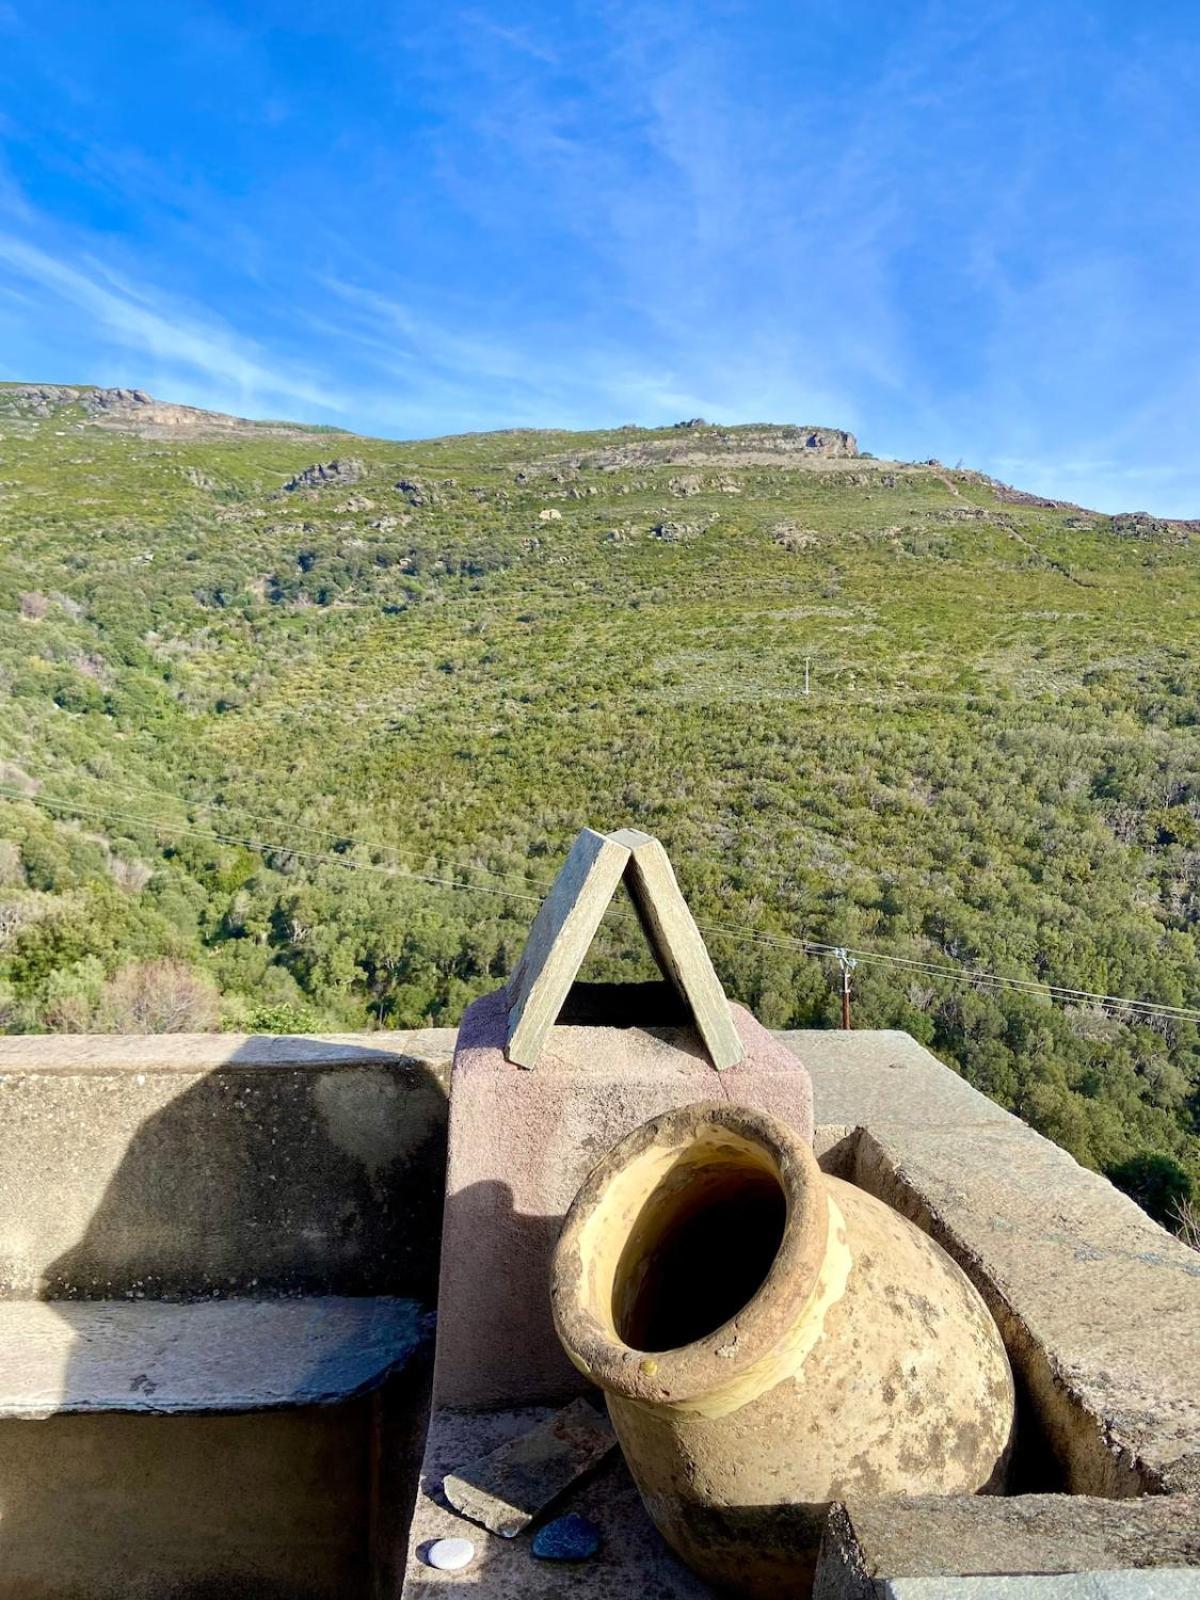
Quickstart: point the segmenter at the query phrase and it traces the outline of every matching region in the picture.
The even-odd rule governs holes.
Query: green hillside
[[[515,431],[406,444],[205,417],[124,393],[0,387],[0,1015],[9,1030],[200,1025],[295,1029],[448,1023],[509,970],[538,896],[578,827],[639,825],[665,842],[727,987],[772,1027],[832,1024],[838,1012],[831,964],[798,941],[844,944],[918,965],[863,961],[854,974],[856,1023],[906,1028],[1084,1161],[1107,1170],[1157,1151],[1200,1179],[1200,1056],[1193,1022],[926,971],[950,966],[1186,1008],[1200,1005],[1199,527],[1042,504],[970,471],[873,461],[832,430],[688,427],[589,434]],[[590,976],[641,973],[646,959],[628,913],[607,929]]]

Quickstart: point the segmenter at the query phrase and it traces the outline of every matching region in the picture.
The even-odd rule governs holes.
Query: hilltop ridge
[[[941,474],[952,491],[956,482],[988,486],[1001,503],[1030,505],[1098,518],[1103,516],[1074,503],[1021,490],[976,470],[956,466],[951,474],[939,461],[901,462],[864,453],[852,431],[825,425],[781,423],[719,424],[699,417],[657,427],[631,423],[573,432],[549,428],[511,427],[422,440],[376,442],[436,448],[479,440],[528,447],[534,452],[521,464],[524,481],[565,479],[590,471],[614,473],[641,466],[781,467],[821,471],[855,462],[863,474],[930,472]],[[369,440],[371,436],[322,425],[245,417],[157,399],[141,388],[0,382],[0,424],[18,431],[51,420],[74,429],[97,427],[162,440],[229,438],[324,441],[331,448],[339,441]],[[1200,519],[1160,518],[1142,510],[1112,514],[1111,529],[1124,537],[1185,537],[1200,533]],[[297,464],[288,476],[300,480],[309,472],[313,482],[293,487],[313,487],[325,462],[314,460]],[[852,481],[863,487],[871,480],[864,476]]]

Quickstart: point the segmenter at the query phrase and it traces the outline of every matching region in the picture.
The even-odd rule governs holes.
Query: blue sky
[[[1195,1],[957,0],[557,3],[145,0],[0,0],[0,377],[144,386],[167,399],[408,437],[510,425],[660,424],[687,416],[847,425],[877,454],[964,462],[1025,486],[1104,508],[1200,516],[1200,8]]]

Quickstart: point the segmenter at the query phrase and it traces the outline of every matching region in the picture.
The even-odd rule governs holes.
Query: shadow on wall
[[[483,1408],[562,1403],[589,1390],[589,1382],[568,1360],[554,1330],[549,1291],[551,1261],[566,1212],[543,1216],[517,1211],[509,1183],[488,1179],[470,1184],[448,1198],[446,1221],[447,1257],[443,1265],[441,1293],[447,1310],[438,1330],[437,1404],[459,1408]],[[504,1262],[504,1271],[489,1270],[489,1262]]]
[[[424,1062],[365,1047],[348,1047],[333,1067],[312,1040],[289,1039],[286,1066],[264,1061],[255,1039],[238,1048],[226,1063],[193,1083],[138,1126],[81,1239],[46,1268],[42,1298],[167,1298],[301,1294],[406,1295],[432,1302],[436,1289],[447,1122],[446,1078]],[[302,1064],[311,1048],[315,1064]]]
[[[331,1065],[328,1046],[300,1039],[245,1042],[223,1065],[195,1079],[176,1069],[188,1085],[136,1124],[121,1159],[79,1240],[45,1266],[38,1297],[46,1301],[199,1301],[317,1296],[397,1296],[431,1306],[436,1293],[447,1122],[446,1069],[370,1047],[347,1047]],[[43,1422],[0,1420],[0,1600],[149,1600],[149,1596],[322,1596],[344,1593],[348,1575],[358,1574],[353,1593],[368,1594],[366,1551],[396,1534],[372,1525],[379,1507],[382,1444],[392,1462],[418,1450],[426,1361],[376,1393],[341,1405],[220,1416],[60,1415]],[[60,1386],[65,1403],[82,1396],[90,1364],[67,1356]],[[135,1096],[137,1073],[113,1073],[112,1094]],[[320,1383],[322,1355],[314,1350],[311,1378]],[[387,1484],[393,1511],[401,1486]]]

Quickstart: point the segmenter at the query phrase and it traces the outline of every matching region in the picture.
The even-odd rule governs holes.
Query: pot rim
[[[551,1303],[558,1336],[574,1365],[608,1393],[651,1404],[680,1406],[732,1389],[761,1366],[769,1370],[771,1354],[793,1334],[819,1287],[829,1234],[829,1207],[823,1177],[808,1143],[787,1124],[763,1111],[727,1102],[703,1101],[670,1110],[645,1122],[617,1143],[589,1174],[568,1211],[551,1264]],[[786,1203],[782,1241],[760,1286],[733,1316],[701,1338],[670,1350],[642,1351],[625,1344],[617,1330],[611,1305],[613,1281],[598,1283],[585,1258],[585,1235],[632,1162],[655,1145],[681,1151],[713,1132],[730,1134],[767,1157]]]

